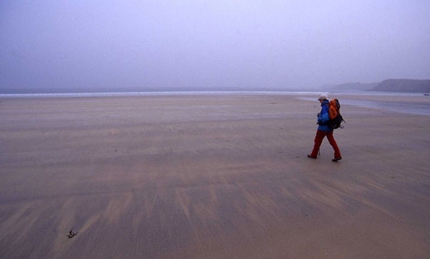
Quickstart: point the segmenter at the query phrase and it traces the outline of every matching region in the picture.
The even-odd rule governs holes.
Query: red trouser
[[[314,147],[311,154],[309,154],[313,157],[317,157],[318,152],[322,142],[325,136],[326,137],[327,135],[327,138],[331,146],[333,147],[334,151],[334,158],[340,158],[341,156],[341,154],[336,142],[333,136],[333,132],[327,132],[319,130],[317,130],[316,135],[314,141]]]

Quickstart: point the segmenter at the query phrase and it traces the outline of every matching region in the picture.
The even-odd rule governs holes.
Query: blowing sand
[[[430,116],[411,115],[344,105],[341,110],[347,122],[345,129],[334,131],[344,159],[338,163],[332,163],[333,151],[325,139],[317,161],[305,157],[311,150],[316,129],[315,120],[319,107],[317,102],[299,100],[294,96],[180,96],[0,99],[0,258],[337,258],[430,258]],[[429,97],[409,97],[400,101],[430,103]],[[79,233],[71,239],[67,237],[70,228]],[[349,97],[363,100],[368,97]]]

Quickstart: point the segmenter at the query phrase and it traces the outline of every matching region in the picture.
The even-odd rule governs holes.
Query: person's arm
[[[327,123],[328,123],[329,119],[330,119],[328,109],[328,107],[324,106],[323,108],[322,106],[321,112],[318,116],[318,124],[323,125]]]

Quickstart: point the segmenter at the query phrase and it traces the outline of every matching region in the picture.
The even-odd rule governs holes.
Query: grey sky
[[[299,0],[285,1],[250,0],[186,1],[146,0],[98,1],[75,0],[65,1],[57,0],[28,1],[2,0],[0,4],[0,90],[25,88],[40,89],[44,88],[55,89],[75,88],[89,90],[102,87],[127,89],[134,88],[192,88],[200,89],[233,87],[237,89],[255,88],[300,89],[328,84],[337,84],[349,82],[377,82],[391,78],[430,79],[430,0],[391,0],[315,1]]]

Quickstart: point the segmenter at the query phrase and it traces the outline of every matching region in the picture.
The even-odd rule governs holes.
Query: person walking
[[[337,162],[342,159],[342,157],[338,146],[334,138],[333,133],[333,129],[329,127],[328,123],[330,119],[329,114],[329,100],[327,94],[322,94],[318,100],[321,104],[321,111],[317,115],[317,121],[318,127],[314,141],[314,146],[312,152],[308,156],[309,158],[316,159],[322,142],[325,136],[327,138],[334,151],[334,159],[332,159],[333,162]]]

